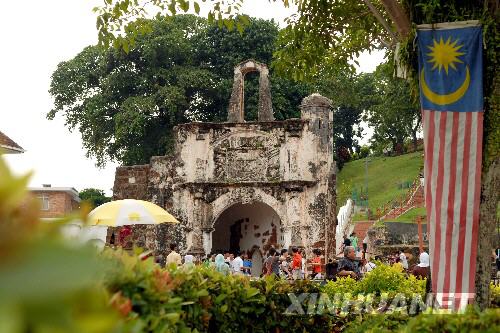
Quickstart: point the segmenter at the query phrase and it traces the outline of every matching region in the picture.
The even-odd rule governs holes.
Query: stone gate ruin
[[[144,226],[136,236],[142,245],[155,250],[159,253],[166,253],[170,242],[178,242],[181,252],[201,255],[221,250],[266,251],[271,245],[279,248],[293,246],[305,247],[308,252],[315,248],[320,248],[330,257],[334,256],[335,204],[335,165],[333,159],[331,101],[317,94],[306,97],[301,104],[301,118],[282,121],[274,121],[267,65],[249,60],[236,66],[234,72],[234,83],[228,111],[228,121],[224,123],[187,123],[175,127],[175,153],[169,156],[153,157],[148,165],[125,166],[117,168],[114,186],[114,199],[134,198],[151,201],[164,207],[182,222],[178,225]],[[244,122],[244,74],[253,71],[260,72],[259,89],[258,121]]]

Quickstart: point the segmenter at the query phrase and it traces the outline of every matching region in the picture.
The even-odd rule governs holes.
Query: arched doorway
[[[238,203],[229,207],[221,213],[214,223],[214,230],[212,233],[212,252],[220,252],[228,250],[233,252],[238,251],[243,252],[252,251],[256,248],[263,252],[267,251],[270,247],[281,248],[283,245],[283,240],[281,232],[281,223],[280,218],[273,208],[268,205],[261,202],[253,202],[255,203],[245,204]]]

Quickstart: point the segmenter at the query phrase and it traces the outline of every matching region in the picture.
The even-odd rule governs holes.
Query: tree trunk
[[[393,139],[395,140],[391,140],[392,146],[392,153],[395,157],[397,154],[397,147],[398,143],[397,140]]]
[[[412,131],[412,138],[413,150],[416,151],[417,151],[418,146],[417,141],[418,143],[417,136],[417,131],[415,130],[416,131]]]
[[[491,276],[492,256],[491,258],[493,248],[498,245],[496,226],[496,221],[497,207],[500,197],[500,154],[499,147],[500,102],[499,98],[500,94],[500,75],[497,71],[493,80],[493,87],[490,102],[485,110],[483,130],[484,140],[483,157],[482,161],[483,165],[481,179],[481,195],[479,225],[479,233],[478,237],[479,241],[476,261],[475,298],[475,302],[482,310],[489,306],[489,287]]]
[[[394,23],[399,34],[401,38],[399,39],[404,39],[409,33],[411,29],[411,26],[408,14],[400,3],[396,0],[381,0],[381,1],[385,8],[389,16]]]
[[[500,180],[500,158],[497,158],[487,169],[482,175],[480,214],[480,220],[479,229],[476,273],[475,286],[476,291],[475,302],[479,305],[481,309],[485,309],[489,304],[489,285],[491,280],[492,262],[492,251],[497,244],[494,243],[497,233],[495,229],[496,225],[496,212],[499,198]]]

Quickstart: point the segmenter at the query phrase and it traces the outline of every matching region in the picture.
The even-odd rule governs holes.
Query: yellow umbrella
[[[109,202],[98,207],[91,211],[88,216],[89,225],[123,226],[125,225],[142,224],[178,223],[180,222],[165,210],[162,208],[152,203],[146,201],[130,199],[126,199]]]

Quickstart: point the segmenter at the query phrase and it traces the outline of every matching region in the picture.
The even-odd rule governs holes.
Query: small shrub
[[[325,292],[332,296],[338,293],[342,294],[349,293],[355,296],[359,294],[380,296],[385,293],[388,294],[389,298],[393,298],[397,294],[404,294],[407,298],[411,297],[415,294],[425,297],[425,280],[418,279],[411,275],[407,276],[400,265],[396,265],[390,266],[385,264],[379,263],[375,269],[365,275],[362,280],[357,281],[349,277],[340,278],[335,281],[329,281],[324,288]]]
[[[383,314],[370,315],[365,317],[359,317],[355,320],[350,322],[346,328],[345,333],[363,333],[367,332],[372,333],[384,333],[395,332],[403,326],[407,324],[410,319],[410,317],[406,315],[402,315],[398,313],[389,315]]]
[[[470,308],[463,314],[421,314],[411,319],[408,324],[400,329],[400,332],[410,333],[431,332],[453,333],[456,332],[472,332],[493,333],[500,332],[500,309],[488,309],[483,312]]]
[[[400,265],[395,265],[391,266],[383,264],[380,264],[365,276],[359,283],[359,291],[365,294],[374,294],[379,297],[382,293],[388,293],[389,297],[391,298],[398,294],[403,294],[407,297],[411,297],[415,294],[418,294],[423,297],[425,296],[425,287],[426,281],[419,279],[412,275],[407,276]]]
[[[356,295],[361,292],[360,287],[360,283],[348,276],[346,277],[340,277],[335,281],[330,281],[325,285],[324,290],[331,298],[336,294],[344,294],[349,293],[353,295]]]
[[[500,285],[496,285],[492,283],[490,283],[490,294],[491,306],[493,307],[500,308]]]

